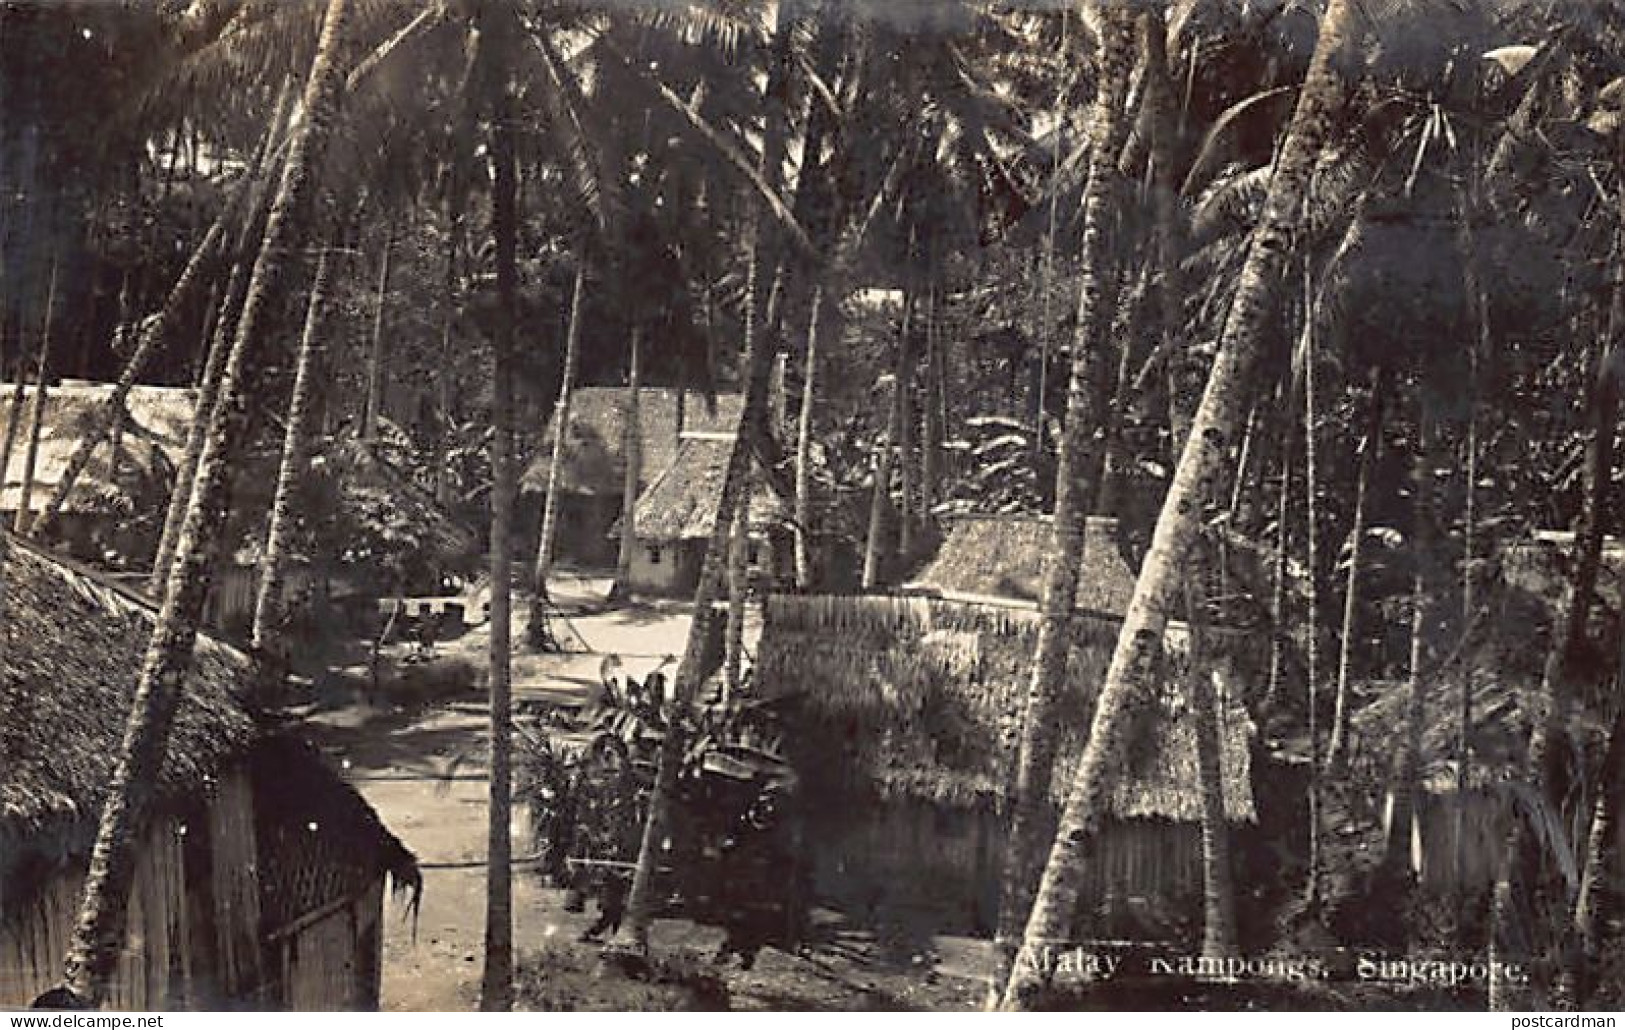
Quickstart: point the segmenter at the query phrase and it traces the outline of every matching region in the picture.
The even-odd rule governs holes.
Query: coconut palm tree
[[[1034,890],[1043,829],[1051,806],[1050,785],[1060,737],[1055,700],[1063,686],[1071,645],[1071,624],[1084,557],[1085,519],[1093,509],[1104,459],[1094,433],[1103,420],[1099,402],[1105,343],[1096,337],[1102,312],[1110,308],[1104,285],[1111,280],[1108,220],[1115,195],[1116,161],[1129,121],[1125,107],[1134,57],[1132,13],[1115,5],[1104,10],[1098,26],[1096,99],[1091,116],[1094,153],[1084,199],[1084,222],[1075,332],[1072,348],[1065,421],[1056,476],[1056,496],[1049,549],[1046,554],[1039,631],[1022,720],[1011,806],[1010,841],[1002,871],[1000,906],[990,1003],[996,1004],[1011,971]]]
[[[509,1011],[513,1002],[513,948],[511,803],[511,527],[515,477],[513,465],[513,363],[518,284],[516,254],[518,229],[516,137],[516,113],[509,89],[520,28],[514,11],[489,2],[479,8],[481,98],[486,106],[491,173],[491,230],[496,266],[497,308],[492,337],[492,386],[490,459],[493,479],[490,529],[489,778],[486,912],[480,1002],[481,1011]]]
[[[59,258],[53,254],[50,268],[45,306],[37,351],[37,365],[33,395],[31,400],[28,439],[25,451],[19,501],[13,528],[14,532],[22,533],[28,527],[33,489],[47,397],[47,379],[58,286]]]
[[[305,320],[295,360],[294,376],[287,405],[280,463],[270,512],[250,635],[251,650],[261,664],[259,686],[267,699],[273,696],[274,680],[282,665],[282,656],[270,654],[280,634],[286,565],[293,527],[291,507],[294,494],[308,468],[314,390],[331,311],[330,293],[335,250],[329,245],[320,251],[310,287]]]
[[[279,298],[287,276],[286,256],[306,234],[312,170],[318,165],[335,117],[344,76],[340,61],[349,12],[349,0],[328,0],[318,43],[303,96],[304,119],[293,138],[221,382],[222,402],[211,415],[209,436],[161,610],[138,680],[119,760],[101,816],[80,909],[65,963],[64,990],[84,1006],[97,1006],[103,999],[121,953],[138,843],[143,832],[184,678],[190,663],[216,551],[224,527],[230,475],[248,428],[248,361],[266,333],[268,311]]]
[[[545,639],[543,634],[549,597],[547,581],[552,571],[564,456],[570,434],[573,393],[579,358],[578,354],[587,269],[586,254],[578,253],[566,333],[563,373],[553,416],[554,436],[533,574],[528,644],[534,649],[541,649]]]
[[[1270,303],[1284,279],[1310,175],[1344,101],[1344,53],[1353,41],[1354,20],[1348,0],[1332,0],[1322,17],[1316,49],[1272,175],[1263,215],[1248,243],[1246,257],[1208,382],[1159,516],[1096,706],[1088,742],[1081,756],[1002,1004],[1013,1009],[1032,1005],[1044,983],[1040,954],[1047,942],[1065,939],[1076,907],[1082,872],[1099,829],[1108,774],[1121,752],[1126,716],[1151,696],[1156,653],[1180,579],[1180,564],[1195,541],[1201,498],[1221,474],[1228,447],[1241,428]]]

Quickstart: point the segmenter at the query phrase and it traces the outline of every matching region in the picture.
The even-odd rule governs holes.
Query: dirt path
[[[382,995],[386,1011],[471,1010],[477,1006],[484,927],[486,811],[485,716],[478,703],[460,703],[418,714],[354,707],[325,713],[311,725],[312,735],[345,768],[350,779],[422,863],[426,891],[415,924],[398,898],[387,902]],[[974,1007],[981,988],[972,978],[979,959],[955,954],[952,942],[943,942],[935,956],[884,962],[872,937],[831,911],[815,912],[816,944],[801,955],[766,949],[753,970],[718,972],[730,1007],[752,1009],[957,1009]],[[522,860],[533,851],[524,812],[517,812],[512,829],[517,862],[514,877],[515,933],[522,994],[531,1006],[543,1008],[622,1009],[662,1005],[647,985],[597,973],[597,947],[575,943],[592,916],[564,911],[563,891],[547,888]],[[681,608],[639,609],[575,616],[576,630],[596,649],[617,654],[636,676],[683,646],[689,616]],[[584,699],[596,683],[604,653],[586,655],[516,656],[516,679],[530,698]],[[665,919],[655,926],[651,947],[670,962],[712,974],[711,957],[723,937],[719,929]],[[458,653],[482,656],[486,639],[481,629],[455,642]]]

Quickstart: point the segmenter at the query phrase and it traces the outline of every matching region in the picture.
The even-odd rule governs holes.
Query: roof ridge
[[[89,565],[46,548],[37,542],[19,535],[10,529],[0,527],[9,546],[19,548],[77,578],[68,580],[77,588],[86,582],[117,595],[141,610],[155,621],[161,613],[161,604],[149,595],[115,578],[112,573]],[[217,646],[246,659],[248,653],[200,624],[196,632],[199,641]]]

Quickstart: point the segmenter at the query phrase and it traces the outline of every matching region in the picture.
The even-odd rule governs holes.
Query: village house
[[[623,387],[581,387],[571,394],[569,430],[561,460],[555,555],[559,563],[590,568],[614,567],[618,554],[617,524],[623,515],[629,390]],[[722,393],[709,400],[700,393],[655,387],[638,390],[639,490],[644,490],[674,464],[684,433],[734,433],[742,410],[742,396]],[[519,523],[536,529],[548,485],[557,424],[556,412],[546,425],[534,460],[521,476],[520,485],[527,502]]]
[[[1497,880],[1518,795],[1527,773],[1529,726],[1536,716],[1530,700],[1538,696],[1554,629],[1568,603],[1568,580],[1575,535],[1568,531],[1539,531],[1501,546],[1494,579],[1482,587],[1491,631],[1482,633],[1463,653],[1463,662],[1423,696],[1418,791],[1410,834],[1410,865],[1424,888],[1441,895],[1489,890]],[[1392,756],[1389,742],[1404,732],[1408,685],[1404,680],[1376,681],[1351,733],[1350,765],[1384,775]],[[1625,597],[1625,543],[1607,536],[1602,547],[1591,633],[1598,638],[1597,654],[1619,653]],[[1606,744],[1607,714],[1579,697],[1571,708],[1567,733],[1577,752],[1600,758]],[[1559,818],[1577,863],[1588,836],[1594,798],[1577,789]],[[1462,691],[1465,673],[1471,673],[1466,776],[1460,776]],[[1625,827],[1621,825],[1613,854],[1625,851]]]
[[[985,936],[993,930],[1005,836],[1008,776],[1017,743],[1037,631],[1036,594],[1049,532],[1045,519],[996,516],[955,519],[936,558],[902,596],[774,595],[766,602],[758,681],[765,693],[795,706],[808,731],[794,743],[794,762],[810,788],[817,894],[840,907],[928,932]],[[1185,939],[1200,908],[1201,833],[1194,718],[1181,671],[1189,628],[1175,623],[1168,630],[1169,671],[1154,708],[1136,716],[1124,768],[1108,793],[1108,819],[1096,861],[1090,864],[1077,930],[1081,938]],[[1118,549],[1115,519],[1090,519],[1062,709],[1068,713],[1054,772],[1052,798],[1059,808],[1087,734],[1088,717],[1134,586],[1134,575]],[[1222,786],[1227,817],[1240,830],[1258,823],[1253,762],[1254,724],[1240,701],[1253,656],[1223,640],[1212,663],[1220,738]]]
[[[369,1009],[378,1007],[384,894],[387,885],[416,894],[421,888],[415,860],[361,797],[307,744],[262,730],[238,697],[252,670],[247,656],[211,637],[201,636],[173,727],[137,863],[126,942],[108,1002],[117,1009]],[[25,1006],[59,981],[99,816],[117,757],[135,680],[156,616],[149,602],[105,577],[12,538],[4,558],[0,661],[0,991],[0,1007]]]
[[[132,388],[125,403],[128,415],[111,443],[98,448],[68,494],[57,524],[60,538],[76,557],[101,565],[137,565],[150,559],[162,526],[165,502],[185,447],[192,407],[190,391],[179,388],[140,386]],[[0,523],[11,529],[25,500],[30,519],[44,509],[90,422],[115,388],[110,384],[69,380],[47,388],[31,488],[24,490],[35,387],[26,385],[13,445],[0,487]],[[14,384],[0,384],[0,420],[10,408],[15,389]]]
[[[636,501],[633,524],[636,543],[630,573],[630,586],[635,592],[687,596],[695,591],[718,514],[725,472],[734,442],[733,434],[685,432],[672,461]],[[753,476],[747,523],[747,565],[753,581],[776,580],[788,575],[791,553],[787,533],[781,529],[783,509],[769,487]]]

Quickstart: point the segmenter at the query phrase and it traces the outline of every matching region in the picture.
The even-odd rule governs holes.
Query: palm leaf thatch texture
[[[1032,608],[933,597],[773,596],[768,600],[760,654],[759,689],[769,696],[796,698],[812,728],[799,749],[800,770],[812,783],[841,795],[864,794],[961,806],[1003,806],[1039,618]],[[1194,721],[1177,668],[1182,634],[1170,629],[1168,674],[1153,706],[1138,712],[1125,762],[1107,804],[1111,816],[1193,822],[1200,819]],[[1219,716],[1226,811],[1232,821],[1256,820],[1249,759],[1254,726],[1238,703],[1233,678],[1248,667],[1248,658],[1234,646],[1220,665]],[[1059,704],[1069,727],[1085,727],[1118,630],[1119,619],[1080,611],[1072,618],[1068,676]],[[1064,732],[1056,768],[1069,769],[1084,745],[1081,729]],[[1067,777],[1058,774],[1051,798],[1060,803]],[[1238,640],[1226,636],[1215,650]]]
[[[132,388],[126,403],[129,411],[120,440],[116,467],[112,447],[106,443],[97,450],[65,501],[65,512],[133,511],[168,490],[191,417],[192,402],[187,390],[159,387]],[[42,420],[42,432],[29,502],[31,510],[43,507],[104,400],[114,391],[111,384],[66,383],[48,390]],[[0,488],[0,510],[14,511],[21,502],[25,460],[24,448],[15,449]],[[25,387],[25,396],[31,405],[33,387]],[[8,397],[13,387],[6,385],[3,390]]]
[[[1045,517],[1013,515],[954,516],[938,554],[922,572],[916,585],[951,596],[1002,598],[1036,603],[1042,586],[1044,556],[1051,544],[1050,520]],[[1124,611],[1133,592],[1134,576],[1118,551],[1117,519],[1092,517],[1087,520],[1085,532],[1086,568],[1080,578],[1076,607],[1081,610],[1110,615]]]
[[[0,917],[11,911],[41,885],[36,877],[14,878],[13,864],[44,853],[56,860],[86,860],[118,755],[134,687],[128,672],[143,656],[157,614],[150,602],[133,591],[12,536],[3,568],[5,645],[0,654]],[[258,791],[256,819],[265,828],[293,826],[305,830],[304,853],[314,848],[329,857],[316,864],[332,873],[389,870],[400,885],[416,881],[415,861],[362,798],[336,776],[308,744],[263,734],[238,696],[249,684],[253,666],[245,654],[209,636],[200,635],[157,778],[156,805],[159,811],[187,810],[212,793],[232,771],[240,769],[275,788]],[[278,868],[260,869],[268,900],[294,905],[297,899],[276,895]]]
[[[325,474],[336,484],[340,502],[354,518],[368,525],[394,527],[404,537],[415,539],[434,563],[449,569],[471,568],[481,543],[478,534],[444,509],[428,491],[419,486],[368,443],[351,437],[336,442],[320,462]]]
[[[569,431],[561,468],[562,491],[597,496],[617,496],[623,491],[625,471],[624,430],[630,390],[619,387],[581,387],[571,392]],[[676,389],[643,387],[638,394],[642,483],[648,483],[672,464],[679,450],[679,393]],[[705,397],[691,392],[684,400],[682,428],[686,432],[731,433],[738,424],[743,400],[739,394],[718,394],[709,405]],[[549,461],[557,431],[557,417],[550,417],[536,452],[538,456],[521,476],[521,490],[540,494],[548,489]]]
[[[145,651],[155,614],[148,601],[90,572],[45,554],[22,540],[12,539],[3,572],[5,646],[0,649],[0,736],[5,741],[0,769],[0,837],[28,834],[58,820],[94,822],[113,772],[134,686],[129,673]],[[245,750],[254,738],[254,723],[232,694],[248,666],[245,656],[208,637],[200,637],[158,778],[159,802],[188,795],[209,782],[232,754]]]
[[[681,441],[674,459],[638,500],[634,513],[634,532],[639,539],[658,542],[692,539],[708,539],[716,522],[723,484],[733,443],[731,438],[718,434],[701,438],[690,437]],[[770,491],[761,486],[750,498],[749,520],[754,528],[777,520],[783,513]]]

